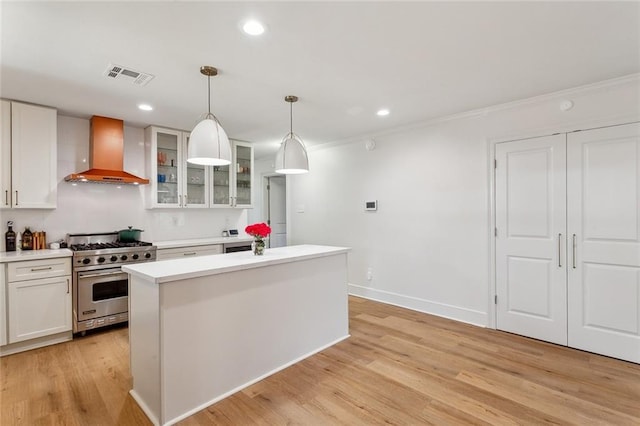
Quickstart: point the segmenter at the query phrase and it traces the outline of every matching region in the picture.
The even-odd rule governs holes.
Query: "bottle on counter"
[[[7,252],[12,251],[16,251],[16,233],[12,230],[13,224],[12,220],[7,222],[8,230],[5,234],[5,248]]]
[[[22,234],[22,250],[33,250],[33,235],[29,227],[26,227]]]

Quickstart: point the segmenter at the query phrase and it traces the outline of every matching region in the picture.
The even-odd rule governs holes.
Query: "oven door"
[[[77,273],[77,319],[80,321],[127,312],[128,310],[128,274],[122,272],[120,268],[114,268],[95,271],[85,271]]]

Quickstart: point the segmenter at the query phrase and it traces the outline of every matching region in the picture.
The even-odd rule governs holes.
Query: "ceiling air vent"
[[[128,81],[136,85],[141,86],[145,85],[155,77],[150,74],[137,71],[127,68],[123,66],[112,64],[110,64],[104,74],[106,77],[124,81]]]

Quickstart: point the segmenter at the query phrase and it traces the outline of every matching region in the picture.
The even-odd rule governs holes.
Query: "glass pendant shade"
[[[275,163],[275,172],[285,174],[300,174],[309,172],[308,156],[304,145],[301,139],[293,133],[290,133],[285,136],[277,153]]]
[[[229,140],[226,133],[215,117],[208,116],[197,124],[192,131],[189,138],[188,149],[187,162],[200,165],[212,165],[214,166],[227,165],[231,163],[231,149]]]

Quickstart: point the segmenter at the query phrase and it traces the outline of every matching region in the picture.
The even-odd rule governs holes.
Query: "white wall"
[[[247,211],[227,208],[215,209],[167,209],[153,210],[145,209],[143,192],[147,190],[146,186],[123,186],[119,189],[115,185],[79,183],[75,186],[63,180],[66,175],[88,169],[89,141],[89,120],[62,116],[58,116],[58,195],[57,208],[53,210],[0,210],[0,218],[4,235],[6,222],[13,219],[15,225],[14,230],[21,233],[27,225],[33,230],[46,231],[48,242],[64,238],[67,233],[117,231],[130,225],[145,231],[142,235],[143,240],[150,241],[220,236],[223,229],[234,228],[244,231],[247,221]],[[125,139],[124,170],[147,179],[145,174],[144,129],[126,126],[124,130]],[[4,251],[4,237],[0,249]],[[34,179],[38,176],[34,169]]]
[[[373,136],[378,144],[374,151],[366,151],[364,139],[310,151],[310,173],[291,177],[289,181],[292,244],[311,243],[353,247],[349,260],[350,291],[355,294],[480,325],[490,325],[489,302],[494,289],[491,275],[491,204],[490,175],[493,171],[490,159],[492,143],[499,141],[624,122],[640,120],[640,77],[631,77],[490,108]],[[364,201],[378,199],[378,212],[364,212]],[[559,109],[560,102],[566,99],[575,101],[574,109],[564,112]],[[372,281],[367,280],[367,269],[372,269]]]

